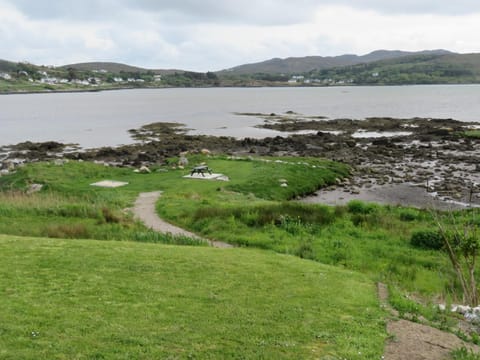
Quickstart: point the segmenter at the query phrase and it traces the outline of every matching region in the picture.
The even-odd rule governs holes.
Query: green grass
[[[463,136],[470,138],[480,139],[480,130],[471,130],[463,132]]]
[[[426,250],[413,247],[410,243],[411,234],[417,231],[437,228],[429,212],[392,206],[382,206],[353,202],[346,206],[333,207],[304,204],[289,200],[311,192],[348,174],[348,168],[343,164],[312,158],[229,159],[225,157],[190,156],[190,166],[205,161],[216,172],[225,174],[230,178],[229,182],[195,180],[182,178],[190,171],[163,167],[148,174],[135,174],[132,169],[107,167],[90,163],[73,161],[61,166],[45,163],[31,164],[19,169],[16,174],[0,178],[0,189],[4,190],[0,203],[0,232],[14,235],[76,238],[130,240],[171,243],[176,241],[150,231],[133,220],[123,209],[130,207],[139,192],[161,190],[163,194],[157,205],[158,213],[171,222],[206,237],[245,247],[254,247],[292,255],[368,274],[373,281],[382,281],[406,291],[419,294],[431,299],[457,301],[460,297],[458,283],[445,254],[438,250]],[[36,195],[22,195],[25,199],[9,199],[11,192],[23,189],[30,183],[40,183],[45,185],[41,193]],[[130,185],[114,189],[93,188],[88,184],[105,179],[125,181]],[[280,187],[281,180],[286,180],[289,187]]]
[[[385,336],[384,314],[379,308],[373,283],[363,275],[290,256],[254,250],[177,247],[125,242],[23,238],[1,235],[0,243],[0,359],[253,359],[310,359],[319,358],[378,359],[382,354]]]
[[[478,360],[480,359],[480,355],[475,353],[471,350],[469,350],[464,347],[461,348],[453,351],[451,354],[453,360]]]

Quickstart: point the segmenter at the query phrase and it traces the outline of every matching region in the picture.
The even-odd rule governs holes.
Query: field
[[[171,222],[208,238],[227,242],[243,247],[255,247],[293,255],[370,274],[373,281],[385,281],[406,291],[419,293],[431,299],[438,298],[452,300],[458,285],[445,255],[438,251],[419,249],[411,246],[410,239],[413,232],[435,227],[431,214],[420,210],[353,202],[344,207],[309,205],[289,200],[308,193],[348,175],[348,168],[341,164],[314,159],[280,159],[232,160],[225,157],[211,158],[197,156],[189,159],[192,164],[206,161],[214,171],[229,176],[230,182],[193,180],[183,178],[189,171],[166,166],[156,169],[150,174],[137,174],[128,168],[118,168],[73,161],[60,166],[52,163],[31,164],[19,169],[16,174],[0,178],[0,187],[14,191],[2,193],[0,233],[15,235],[155,242],[196,244],[186,239],[175,239],[152,232],[132,218],[127,209],[140,192],[160,190],[164,192],[158,204],[158,213]],[[128,182],[128,186],[112,189],[95,188],[89,184],[104,179],[111,179]],[[14,190],[27,187],[31,183],[44,184],[43,191],[27,196]],[[281,187],[280,180],[287,181],[289,187]]]
[[[229,250],[193,247],[177,247],[149,244],[86,240],[65,240],[0,236],[1,259],[0,266],[2,299],[0,309],[0,359],[151,359],[268,358],[272,359],[313,358],[330,355],[334,358],[380,358],[385,337],[383,314],[378,305],[373,284],[361,275],[289,256],[284,256],[269,252],[235,249]]]
[[[138,358],[162,357],[167,358],[235,358],[247,351],[245,358],[316,358],[320,354],[334,358],[380,358],[385,337],[384,317],[376,302],[374,283],[380,281],[387,283],[391,291],[391,302],[400,312],[423,316],[433,321],[444,321],[433,303],[461,301],[458,282],[444,251],[420,248],[410,242],[414,233],[436,230],[435,214],[423,210],[352,202],[345,206],[330,207],[297,202],[300,197],[332,184],[349,175],[349,168],[342,164],[314,158],[237,158],[191,155],[187,169],[176,167],[176,158],[146,174],[134,173],[131,168],[117,168],[86,162],[32,163],[17,169],[16,173],[0,178],[0,233],[8,234],[2,237],[2,291],[10,295],[0,307],[4,337],[7,358],[27,344],[26,359],[41,348],[45,359],[59,353],[58,358],[118,358],[116,351]],[[202,241],[155,233],[136,221],[129,210],[139,192],[164,191],[156,209],[162,217],[205,238],[227,242],[240,247],[228,250],[208,249]],[[190,166],[204,162],[215,171],[229,177],[229,182],[186,179]],[[91,183],[106,179],[128,182],[127,186],[112,189],[92,187]],[[20,329],[9,315],[12,309],[23,314],[23,324]],[[32,184],[43,184],[41,192],[29,193]],[[456,213],[457,218],[470,217],[473,212]],[[59,348],[51,344],[52,338],[61,338]],[[408,300],[412,293],[423,305]],[[196,246],[181,247],[166,246],[159,243]],[[73,307],[79,310],[67,318]],[[49,334],[48,340],[35,334]]]

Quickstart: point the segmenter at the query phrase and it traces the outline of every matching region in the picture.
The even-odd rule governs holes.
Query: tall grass
[[[40,216],[78,217],[91,218],[97,219],[102,217],[101,209],[106,205],[92,203],[77,197],[70,197],[49,192],[45,193],[28,194],[24,192],[16,191],[11,191],[7,192],[0,192],[0,216],[15,216],[19,214],[25,215]]]
[[[335,221],[335,213],[331,207],[318,205],[316,206],[293,202],[285,202],[276,204],[262,205],[257,205],[241,207],[201,207],[196,210],[193,217],[194,222],[212,218],[225,219],[232,217],[237,221],[251,227],[260,227],[271,224],[287,228],[295,223],[300,225],[311,224],[323,225],[330,224]]]

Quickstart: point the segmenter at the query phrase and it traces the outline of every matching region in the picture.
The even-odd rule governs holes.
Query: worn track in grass
[[[141,193],[136,200],[133,210],[135,217],[143,222],[148,227],[156,231],[164,233],[168,233],[174,236],[183,236],[203,240],[209,243],[211,246],[219,248],[229,248],[234,247],[230,244],[212,240],[204,239],[193,233],[173,225],[161,219],[157,214],[155,210],[155,205],[162,193],[161,191],[154,191],[156,192]]]

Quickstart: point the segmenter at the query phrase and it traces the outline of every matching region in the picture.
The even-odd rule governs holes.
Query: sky
[[[26,61],[40,65],[60,65],[91,61],[113,61],[154,69],[180,69],[196,71],[214,71],[273,58],[299,57],[308,55],[331,56],[346,54],[362,55],[380,49],[413,51],[443,49],[461,53],[480,52],[480,1],[474,0],[235,0],[0,0],[0,59],[15,61]]]

